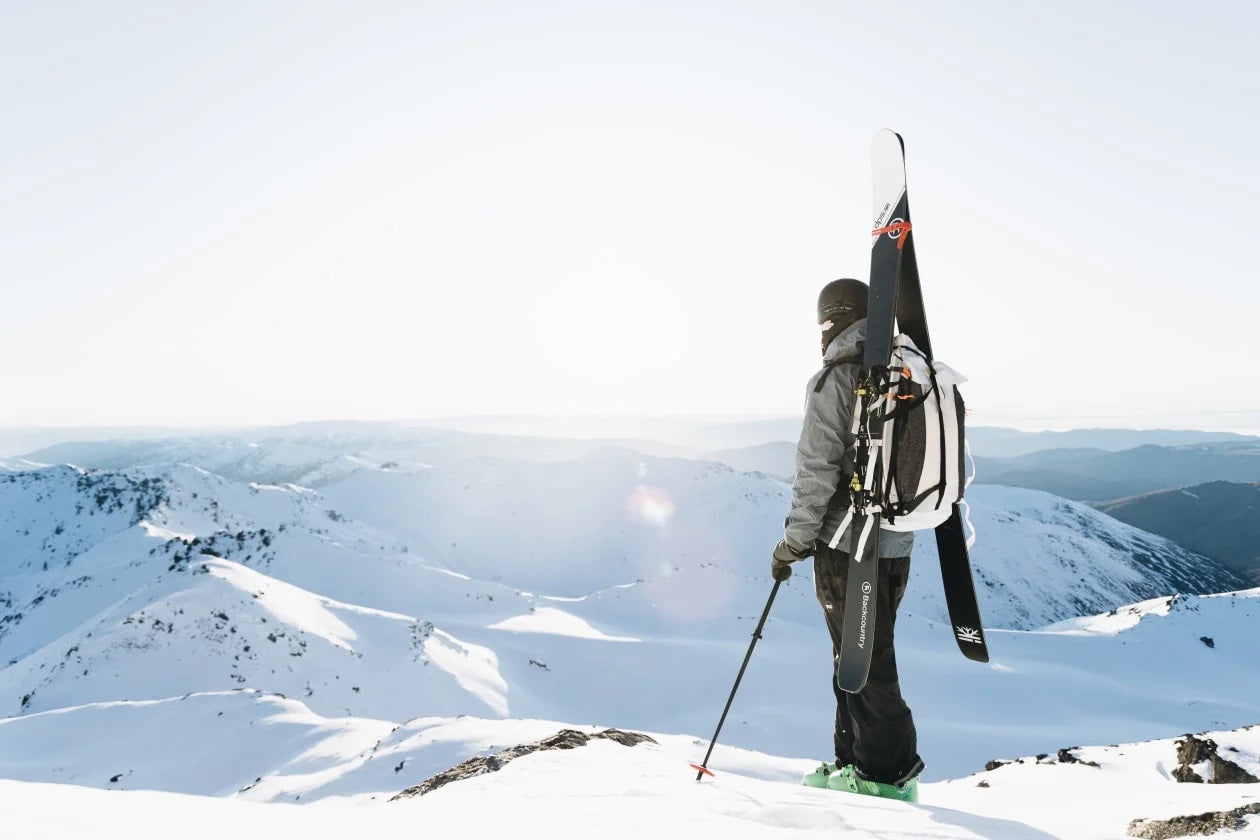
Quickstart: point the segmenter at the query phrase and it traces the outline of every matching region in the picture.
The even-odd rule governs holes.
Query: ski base
[[[967,541],[959,505],[955,504],[949,518],[935,529],[936,539],[948,611],[956,642],[963,655],[971,660],[984,663],[990,660],[979,611],[967,546]]]

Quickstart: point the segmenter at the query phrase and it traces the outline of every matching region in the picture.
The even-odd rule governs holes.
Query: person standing
[[[880,566],[872,660],[867,681],[861,692],[847,693],[838,686],[835,670],[840,653],[851,540],[848,527],[834,540],[850,505],[849,483],[854,470],[856,439],[851,429],[856,384],[862,362],[869,288],[865,282],[845,277],[826,284],[819,294],[817,310],[824,366],[809,379],[803,425],[797,449],[792,499],[782,538],[772,551],[771,574],[777,582],[790,578],[793,564],[813,556],[815,590],[832,643],[833,659],[832,685],[836,700],[833,762],[825,762],[802,779],[804,785],[912,801],[918,798],[918,777],[925,765],[917,752],[917,734],[912,714],[901,693],[894,650],[895,614],[908,585],[913,533],[880,529],[878,549]]]

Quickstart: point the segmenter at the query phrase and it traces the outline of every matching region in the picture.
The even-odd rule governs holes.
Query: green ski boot
[[[859,793],[858,781],[853,764],[849,764],[840,768],[828,777],[826,785],[830,790],[855,793]]]
[[[837,766],[834,762],[822,763],[818,768],[806,774],[802,777],[802,785],[818,788],[828,788],[828,781],[831,776],[837,772]]]
[[[827,777],[827,787],[833,790],[892,799],[913,803],[918,802],[918,779],[917,775],[901,786],[866,780],[857,775],[852,765],[847,765]]]

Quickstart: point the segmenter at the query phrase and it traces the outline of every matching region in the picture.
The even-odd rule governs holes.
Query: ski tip
[[[900,133],[890,128],[881,128],[875,134],[875,140],[885,139],[888,140],[895,139],[904,151],[904,138]]]
[[[697,780],[698,782],[703,775],[714,776],[716,775],[706,767],[694,763],[692,763],[688,766],[697,771]]]

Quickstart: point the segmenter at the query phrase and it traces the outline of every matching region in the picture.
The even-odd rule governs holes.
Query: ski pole
[[[707,768],[707,763],[712,753],[718,736],[726,718],[757,641],[761,638],[761,633],[769,614],[771,607],[780,585],[782,581],[776,580],[772,588],[760,619],[752,635],[752,639],[740,668],[730,695],[718,723],[703,761],[699,764],[690,764],[692,768],[697,770],[696,781],[700,781],[704,774],[713,775]]]

